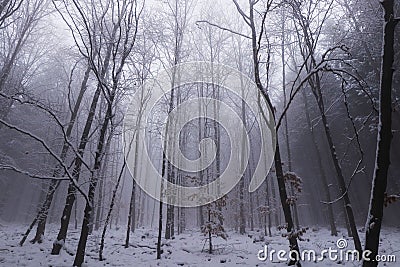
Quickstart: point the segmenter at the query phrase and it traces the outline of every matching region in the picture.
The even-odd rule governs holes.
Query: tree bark
[[[398,22],[394,17],[394,0],[383,0],[382,3],[384,10],[384,22],[383,53],[381,72],[380,94],[379,103],[379,116],[378,137],[374,176],[372,182],[372,187],[369,210],[366,226],[366,232],[365,249],[371,252],[370,257],[371,261],[363,260],[363,267],[370,267],[379,265],[377,261],[373,261],[378,254],[379,250],[379,239],[383,216],[383,211],[385,196],[387,185],[388,171],[390,164],[390,148],[392,136],[391,122],[392,112],[392,87],[393,77],[394,43],[395,27]]]
[[[87,240],[89,234],[89,230],[90,218],[94,216],[92,216],[95,193],[97,185],[99,179],[98,172],[101,166],[101,159],[103,155],[103,149],[105,144],[107,129],[113,115],[112,106],[117,88],[117,84],[114,84],[114,87],[108,103],[108,108],[100,131],[100,135],[99,140],[97,145],[95,158],[94,167],[90,181],[88,195],[89,200],[86,204],[84,212],[84,217],[81,230],[81,233],[75,258],[73,266],[82,266],[84,259]],[[112,130],[111,132],[108,134],[112,134]]]

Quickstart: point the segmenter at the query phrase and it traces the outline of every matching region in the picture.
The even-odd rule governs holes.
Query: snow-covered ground
[[[162,260],[156,260],[156,230],[138,229],[131,237],[131,244],[129,248],[124,248],[125,229],[114,230],[108,230],[104,252],[105,260],[101,262],[98,259],[98,246],[101,234],[97,232],[90,236],[85,258],[86,266],[222,266],[286,266],[285,262],[279,262],[276,258],[272,261],[260,261],[257,255],[260,250],[264,248],[264,244],[268,245],[269,250],[287,250],[287,240],[276,232],[273,237],[266,237],[264,241],[257,241],[261,233],[251,232],[244,237],[234,232],[228,232],[229,237],[226,241],[220,238],[213,239],[215,252],[211,255],[206,252],[207,246],[205,238],[200,232],[187,232],[181,235],[177,235],[175,239],[164,242]],[[22,233],[26,230],[26,226],[9,226],[1,225],[0,230],[0,266],[72,266],[79,235],[79,231],[70,229],[65,249],[60,256],[51,255],[50,250],[57,231],[57,225],[50,225],[45,240],[42,244],[32,244],[27,241],[23,247],[18,246]],[[331,237],[327,229],[310,229],[304,236],[305,241],[300,241],[300,249],[305,250],[314,249],[318,255],[323,249],[337,249],[336,241],[343,236]],[[398,263],[381,263],[380,266],[400,266],[400,229],[383,229],[381,237],[381,254],[392,254],[396,256]],[[326,258],[321,262],[303,262],[303,266],[358,266],[360,262],[332,261]],[[349,249],[353,249],[351,240],[347,240]]]

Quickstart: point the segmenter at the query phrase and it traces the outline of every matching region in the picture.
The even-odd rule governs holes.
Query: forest
[[[400,0],[50,0],[0,0],[0,266],[319,266],[400,266],[400,257],[400,24]]]

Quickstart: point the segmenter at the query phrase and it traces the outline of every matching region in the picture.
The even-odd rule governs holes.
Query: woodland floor
[[[257,253],[266,243],[271,250],[287,249],[287,240],[276,231],[272,237],[266,237],[264,242],[256,241],[260,236],[260,232],[250,232],[244,236],[238,234],[232,231],[228,233],[229,237],[226,241],[220,238],[214,238],[215,253],[211,255],[202,250],[206,240],[200,232],[187,232],[178,236],[174,239],[164,242],[162,260],[156,260],[156,236],[157,230],[139,229],[131,235],[131,245],[126,250],[123,245],[125,238],[125,229],[122,228],[118,230],[112,229],[107,232],[104,254],[105,260],[101,262],[98,259],[98,246],[100,239],[100,232],[95,232],[90,236],[86,252],[85,266],[221,266],[286,266],[285,262],[280,262],[276,259],[272,262],[258,260]],[[0,225],[0,266],[72,266],[75,251],[79,236],[79,230],[70,230],[65,248],[59,256],[50,255],[51,246],[57,231],[57,225],[48,225],[48,233],[42,244],[32,244],[27,241],[23,247],[18,246],[22,233],[26,230],[26,226],[4,225]],[[318,229],[314,228],[307,231],[304,235],[305,241],[300,241],[300,249],[314,249],[317,253],[330,247],[336,250],[336,241],[343,236],[343,229],[338,237],[332,237],[327,229]],[[400,229],[391,228],[382,230],[380,252],[384,254],[392,254],[396,256],[398,263],[382,263],[378,266],[400,266]],[[302,262],[303,266],[359,266],[359,262],[332,261],[326,259],[321,262]],[[348,239],[349,249],[352,249],[352,240]],[[363,233],[360,233],[362,239]]]

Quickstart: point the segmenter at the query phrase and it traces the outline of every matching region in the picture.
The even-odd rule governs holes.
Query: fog
[[[398,254],[400,176],[400,119],[399,28],[396,24],[400,16],[399,1],[338,1],[257,0],[207,1],[185,0],[147,1],[125,0],[90,1],[5,0],[0,3],[0,217],[0,265],[9,266],[112,265],[127,266],[141,264],[152,266],[221,266],[226,263],[253,266],[260,263],[256,252],[271,243],[290,251],[323,248],[343,237],[349,247],[359,252],[370,250],[374,257],[380,253]],[[334,266],[338,263],[348,266],[377,266],[377,261],[313,261],[286,259],[272,265]]]

